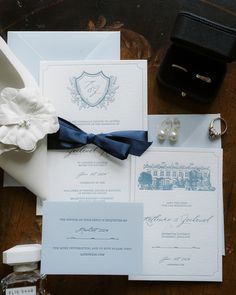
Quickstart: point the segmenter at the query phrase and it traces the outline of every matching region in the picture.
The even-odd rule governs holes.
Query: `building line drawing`
[[[138,185],[140,190],[175,190],[179,189],[191,191],[214,191],[215,187],[212,186],[211,181],[211,171],[209,167],[195,165],[194,163],[190,163],[187,165],[183,165],[178,162],[170,163],[163,162],[159,163],[151,164],[147,162],[144,164],[143,169],[138,178]]]

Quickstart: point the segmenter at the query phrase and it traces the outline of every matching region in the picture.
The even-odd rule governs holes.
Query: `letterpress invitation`
[[[222,176],[222,153],[220,149],[196,149],[168,148],[163,149],[151,148],[141,157],[135,157],[133,175],[133,197],[135,202],[144,202],[144,210],[143,271],[140,275],[129,277],[133,280],[168,280],[191,281],[222,281],[222,275]]]
[[[93,134],[116,131],[129,130],[147,130],[147,64],[145,60],[119,61],[47,61],[41,62],[41,88],[44,95],[52,100],[59,116],[69,121],[85,131]],[[94,145],[90,144],[74,151],[48,151],[48,200],[88,200],[129,201],[131,177],[131,158],[123,161],[110,156]]]

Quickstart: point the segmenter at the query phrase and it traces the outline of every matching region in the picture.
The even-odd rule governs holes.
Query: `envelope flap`
[[[37,152],[32,153],[16,152],[12,152],[6,153],[1,155],[0,160],[0,167],[2,168],[19,182],[23,184],[36,195],[41,197],[45,199],[47,196],[47,150],[45,139],[38,143]]]
[[[9,46],[15,54],[28,69],[38,82],[39,80],[39,64],[40,60],[53,60],[98,59],[118,59],[120,49],[118,36],[119,32],[8,32],[8,42]]]
[[[41,59],[41,57],[39,53],[33,48],[31,44],[24,40],[23,36],[21,36],[22,32],[9,32],[8,35],[8,44],[12,51],[18,58],[27,68],[29,72],[33,75],[36,80],[38,81],[38,72],[36,69],[37,65]]]
[[[108,56],[112,57],[114,54],[114,48],[115,48],[117,52],[116,52],[115,56],[118,56],[120,60],[120,40],[121,39],[117,38],[116,33],[112,32],[110,34],[106,36],[103,41],[99,42],[95,48],[89,52],[89,53],[86,57],[86,59],[98,59],[98,55],[99,57],[99,59],[108,59]],[[115,57],[111,58],[114,59],[114,58]]]

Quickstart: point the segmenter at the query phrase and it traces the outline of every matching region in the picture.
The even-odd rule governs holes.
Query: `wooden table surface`
[[[12,30],[33,30],[121,30],[121,50],[123,59],[149,59],[149,83],[148,106],[149,114],[188,114],[221,113],[228,123],[228,132],[223,138],[224,160],[223,178],[225,225],[226,254],[223,260],[223,283],[179,282],[129,282],[126,276],[49,276],[49,288],[52,295],[71,294],[106,294],[153,295],[161,294],[165,295],[236,294],[236,184],[235,180],[236,162],[236,151],[235,147],[236,133],[236,62],[229,64],[227,74],[218,95],[211,104],[204,105],[186,98],[182,98],[177,94],[156,84],[156,73],[164,53],[170,42],[169,37],[177,12],[185,3],[180,0],[59,0],[40,0],[36,1],[24,0],[0,0],[0,32],[2,37],[6,39],[7,31]],[[35,216],[35,196],[25,188],[2,188],[2,171],[1,174],[0,203],[0,252],[16,244],[25,243],[40,242],[41,236],[41,218]],[[236,27],[236,0],[192,0],[187,1],[188,8],[204,16],[209,16],[231,26]],[[9,266],[4,266],[0,257],[0,279],[10,271]]]

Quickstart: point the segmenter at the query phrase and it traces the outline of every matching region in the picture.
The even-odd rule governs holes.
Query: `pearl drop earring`
[[[162,142],[167,139],[168,136],[172,127],[172,121],[169,119],[167,119],[162,122],[158,131],[157,138],[158,136],[158,140]]]
[[[171,131],[170,132],[168,137],[171,142],[173,143],[177,141],[179,136],[180,124],[180,122],[178,118],[174,118]]]

